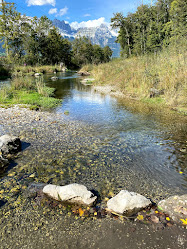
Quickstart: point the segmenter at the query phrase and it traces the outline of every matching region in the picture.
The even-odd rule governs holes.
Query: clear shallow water
[[[135,170],[141,174],[145,174],[163,184],[180,190],[185,189],[186,185],[185,177],[186,167],[186,143],[187,127],[184,119],[168,114],[168,111],[156,110],[152,107],[148,107],[146,104],[134,103],[130,100],[119,100],[108,95],[105,96],[99,93],[95,92],[91,86],[85,86],[81,84],[79,79],[76,74],[71,75],[71,73],[66,75],[61,73],[59,76],[60,80],[52,83],[48,77],[47,85],[57,88],[56,97],[63,100],[62,106],[58,107],[55,112],[63,114],[66,120],[75,120],[82,121],[95,127],[95,135],[101,138],[102,144],[100,150],[112,159],[116,164],[120,164],[126,167],[129,165],[129,169]],[[64,111],[69,111],[69,116],[64,115]],[[181,170],[185,174],[180,174]]]
[[[34,152],[28,151],[27,155],[28,159],[19,159],[18,163],[24,164],[30,162],[39,164],[37,174],[38,180],[53,183],[62,183],[80,182],[94,188],[102,189],[109,185],[107,188],[111,188],[116,193],[120,190],[126,188],[129,190],[139,192],[155,199],[160,199],[164,196],[180,193],[185,193],[187,185],[186,170],[187,163],[186,150],[187,131],[186,118],[172,113],[168,113],[168,110],[161,110],[136,101],[115,98],[108,95],[103,95],[94,91],[91,86],[85,86],[80,83],[80,77],[75,73],[58,73],[59,80],[55,81],[50,80],[53,74],[45,75],[44,79],[47,85],[56,89],[55,94],[56,98],[62,99],[62,105],[57,108],[55,112],[63,116],[66,121],[80,123],[79,131],[67,131],[70,140],[65,141],[63,148],[65,152],[62,153],[61,145],[50,145],[49,141],[45,138],[46,134],[37,135],[46,145],[46,149],[39,145]],[[56,169],[48,163],[53,161],[53,151],[55,150],[56,161],[63,156],[63,164],[56,165]],[[48,172],[46,171],[46,175],[41,172],[47,170],[43,166],[43,160],[49,166],[52,177],[47,177]],[[55,172],[62,168],[66,173],[59,178]],[[54,130],[56,136],[60,136],[61,131],[56,126]],[[69,115],[63,114],[68,111]]]
[[[0,127],[0,135],[7,133],[18,135],[25,144],[24,148],[14,160],[8,169],[0,178],[0,237],[2,248],[59,248],[63,244],[64,248],[125,248],[158,248],[185,248],[185,246],[178,246],[179,242],[185,240],[185,229],[175,227],[157,231],[151,226],[146,226],[136,222],[132,223],[125,221],[125,223],[106,218],[101,220],[83,219],[85,217],[76,217],[63,208],[61,203],[55,207],[49,203],[43,202],[38,195],[27,195],[29,183],[37,182],[57,184],[67,184],[75,182],[83,184],[89,188],[98,191],[101,198],[96,205],[106,207],[105,197],[109,198],[123,189],[140,193],[156,202],[171,195],[186,193],[187,186],[186,167],[186,147],[187,133],[186,118],[175,114],[134,101],[122,99],[117,99],[94,92],[90,86],[83,86],[76,74],[68,73],[66,74],[59,74],[60,80],[53,82],[49,79],[54,75],[45,75],[45,80],[48,85],[56,88],[55,97],[62,99],[62,105],[55,110],[64,120],[57,121],[57,115],[45,113],[34,112],[24,116],[25,109],[16,111],[12,114],[4,116],[5,124]],[[69,115],[65,115],[64,111],[69,111]]]

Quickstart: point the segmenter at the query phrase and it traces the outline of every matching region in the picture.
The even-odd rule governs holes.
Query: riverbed
[[[136,223],[108,219],[78,219],[66,210],[59,207],[54,208],[43,205],[37,205],[33,199],[25,196],[26,189],[33,182],[42,182],[63,185],[75,182],[86,185],[89,189],[93,189],[98,192],[101,197],[100,205],[105,206],[104,198],[109,198],[123,189],[140,193],[157,203],[160,200],[176,194],[185,194],[187,189],[186,166],[186,142],[187,134],[186,117],[135,101],[127,99],[118,99],[108,95],[104,95],[97,92],[90,86],[85,86],[80,83],[77,73],[59,73],[59,80],[55,81],[51,80],[52,75],[45,76],[46,85],[56,88],[55,97],[62,100],[62,105],[50,112],[36,112],[17,107],[6,109],[0,109],[0,135],[7,133],[19,136],[23,143],[23,149],[11,163],[6,172],[2,174],[0,180],[1,188],[0,192],[1,206],[1,248],[121,248],[185,248],[185,240],[186,230],[175,225],[171,228],[159,229]],[[63,243],[64,247],[58,247]]]

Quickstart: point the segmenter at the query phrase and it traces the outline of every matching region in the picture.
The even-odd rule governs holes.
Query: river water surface
[[[105,159],[102,167],[110,168],[111,173],[118,188],[128,185],[134,190],[146,188],[150,188],[145,182],[148,181],[152,185],[150,191],[154,188],[155,194],[160,192],[160,186],[165,187],[177,193],[183,193],[186,191],[187,183],[185,175],[187,163],[186,158],[187,154],[186,150],[187,128],[186,119],[168,112],[168,110],[159,110],[145,104],[138,103],[135,101],[117,99],[108,95],[102,95],[94,91],[93,87],[82,85],[76,74],[69,73],[65,75],[60,73],[59,80],[52,82],[48,76],[47,85],[57,88],[55,93],[56,97],[63,100],[62,105],[55,111],[63,115],[67,110],[70,114],[63,117],[68,120],[74,120],[83,122],[95,129],[94,136],[100,139],[100,143],[97,143],[97,155],[91,155],[91,159],[100,163]],[[109,177],[109,182],[112,182],[107,173],[102,178]],[[126,182],[131,181],[131,183]]]

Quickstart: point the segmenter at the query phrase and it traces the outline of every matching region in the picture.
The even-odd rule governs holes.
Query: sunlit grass
[[[125,94],[129,94],[133,96],[136,96],[141,99],[149,98],[150,94],[150,89],[155,88],[159,90],[163,90],[164,94],[165,95],[161,96],[162,101],[154,100],[148,100],[151,102],[165,102],[165,104],[172,106],[181,106],[185,107],[187,104],[187,64],[185,60],[187,53],[185,49],[181,50],[179,54],[172,48],[165,50],[158,54],[146,55],[138,57],[134,57],[127,59],[119,58],[121,59],[115,59],[108,63],[92,66],[89,65],[84,67],[82,70],[90,70],[93,76],[97,81],[93,84],[102,85],[110,85],[115,89]]]
[[[55,89],[53,88],[46,87],[44,82],[42,78],[41,78],[34,80],[32,78],[26,77],[24,78],[15,78],[12,82],[11,86],[7,86],[0,89],[0,102],[1,106],[10,106],[16,104],[23,104],[40,107],[45,108],[53,108],[57,106],[57,105],[61,103],[61,100],[56,99],[52,97]]]

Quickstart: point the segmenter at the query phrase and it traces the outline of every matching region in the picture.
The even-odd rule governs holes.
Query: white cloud
[[[48,13],[51,14],[56,14],[57,12],[57,8],[51,8]]]
[[[84,17],[88,17],[92,15],[89,14],[85,14]]]
[[[68,10],[67,6],[66,8],[65,6],[62,10],[61,8],[59,12],[56,16],[62,16],[66,14]]]
[[[74,22],[73,22],[70,24],[72,28],[73,27],[75,29],[87,27],[87,28],[92,27],[97,27],[104,23],[104,24],[108,24],[105,22],[105,18],[103,17],[101,17],[101,18],[93,20],[86,21],[80,22],[82,23]]]
[[[28,6],[35,5],[39,6],[46,5],[50,5],[55,6],[56,4],[56,0],[26,0],[26,1],[28,5]]]

